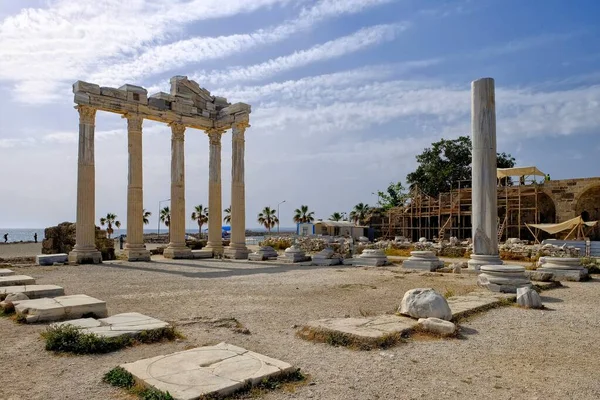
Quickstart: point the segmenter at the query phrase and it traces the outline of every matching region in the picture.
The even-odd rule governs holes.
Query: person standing
[[[7,243],[8,239],[8,233],[5,233],[4,236],[4,243]]]
[[[37,233],[38,232],[34,233],[34,242],[37,243],[38,241],[38,237]]]

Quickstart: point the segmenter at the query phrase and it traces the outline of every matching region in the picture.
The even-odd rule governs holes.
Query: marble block
[[[35,284],[35,279],[29,276],[23,275],[10,275],[8,276],[0,276],[0,287],[7,286],[32,285]]]
[[[388,259],[383,250],[377,249],[365,249],[359,256],[352,259],[353,265],[362,266],[382,266],[390,264]]]
[[[481,266],[486,265],[502,265],[503,262],[498,255],[471,254],[470,259],[468,262],[468,269],[478,271],[480,270]]]
[[[17,293],[22,293],[26,295],[29,299],[34,299],[48,297],[53,297],[60,296],[64,295],[64,290],[62,287],[55,285],[20,285],[16,286],[10,286],[0,287],[0,300],[3,300],[7,295]]]
[[[511,265],[485,265],[480,268],[481,273],[478,277],[477,284],[490,290],[495,292],[510,293],[516,293],[517,289],[521,287],[533,287],[529,279],[525,273],[525,268],[521,266]]]
[[[52,328],[66,325],[70,325],[80,329],[81,333],[90,333],[105,337],[131,336],[135,336],[145,331],[150,331],[169,327],[169,323],[135,312],[114,315],[110,317],[100,319],[90,318],[84,318],[51,324]]]
[[[295,370],[290,364],[225,343],[221,343],[214,346],[207,346],[196,348],[167,355],[162,355],[121,365],[126,370],[132,374],[139,383],[170,393],[176,400],[194,400],[204,396],[214,396],[225,397],[244,387],[248,383],[255,385],[267,378],[289,373]]]
[[[312,257],[312,264],[315,265],[322,266],[337,265],[342,263],[342,259],[338,257],[334,257],[335,252],[330,248],[326,248],[321,251]]]
[[[399,334],[407,332],[414,328],[418,323],[418,321],[409,317],[397,315],[380,315],[378,316],[359,318],[334,318],[322,319],[309,322],[305,326],[307,330],[344,334],[364,340],[369,341],[383,338],[391,334]]]
[[[444,263],[437,257],[433,251],[411,251],[411,257],[403,262],[402,265],[404,268],[415,269],[430,271],[434,271],[444,266]]]
[[[310,261],[310,257],[306,256],[304,251],[294,245],[285,250],[283,256],[279,256],[277,259],[278,262],[287,263],[297,263],[299,262]]]
[[[106,317],[108,313],[105,302],[86,295],[81,294],[77,295],[61,296],[54,298],[43,298],[31,300],[26,300],[15,302],[15,312],[24,316],[27,323],[67,320],[72,319],[77,319],[89,314],[98,317]]]
[[[579,258],[548,257],[544,257],[539,261],[541,262],[540,267],[537,268],[536,272],[548,272],[553,274],[552,280],[557,281],[581,281],[589,279],[588,269],[582,266]]]
[[[37,255],[36,258],[36,264],[45,266],[49,265],[53,265],[55,263],[67,263],[68,261],[68,254],[64,253],[57,253],[59,254]]]
[[[252,261],[263,261],[268,260],[277,259],[278,255],[277,251],[276,251],[270,246],[261,246],[258,250],[250,254],[249,253],[248,259]]]
[[[9,269],[4,268],[0,268],[0,277],[6,276],[15,275],[15,272]]]

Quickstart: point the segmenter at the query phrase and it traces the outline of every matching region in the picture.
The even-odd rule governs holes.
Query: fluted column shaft
[[[94,263],[101,262],[101,256],[95,245],[95,175],[94,142],[95,121],[96,109],[92,107],[80,105],[76,107],[79,113],[79,139],[78,158],[77,191],[76,234],[76,244],[69,256],[69,261],[73,263]]]
[[[224,131],[216,129],[211,129],[206,131],[209,138],[209,217],[209,233],[207,249],[212,250],[214,254],[220,254],[223,252],[222,237],[222,201],[221,178],[221,138]]]
[[[128,154],[129,158],[128,167],[127,217],[127,242],[125,246],[125,251],[130,261],[139,260],[150,260],[150,254],[145,249],[143,235],[143,174],[142,151],[142,131],[143,119],[140,115],[134,114],[127,114],[126,116],[128,127]]]
[[[225,251],[226,256],[233,258],[247,258],[248,253],[245,242],[245,164],[244,160],[245,146],[245,131],[249,124],[247,123],[239,123],[232,126],[232,170],[231,193],[231,238],[230,247]]]

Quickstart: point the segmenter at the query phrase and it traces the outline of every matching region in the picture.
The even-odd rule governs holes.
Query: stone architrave
[[[411,251],[411,257],[404,261],[403,261],[402,265],[404,268],[425,270],[428,271],[434,271],[444,266],[444,263],[437,257],[433,251]]]
[[[277,259],[278,262],[287,263],[295,263],[309,261],[312,259],[304,254],[306,253],[295,245],[293,245],[286,249],[283,256],[279,256]]]
[[[129,158],[128,169],[127,214],[127,241],[125,245],[124,251],[129,261],[150,261],[150,252],[145,248],[143,234],[143,175],[142,152],[142,129],[143,119],[140,115],[134,114],[128,114],[123,117],[127,118],[128,130],[128,154]]]
[[[95,175],[94,142],[95,121],[96,109],[91,106],[80,105],[75,107],[79,113],[79,142],[77,184],[77,200],[76,243],[73,249],[69,254],[68,261],[75,264],[92,263],[102,263],[102,256],[95,245]]]
[[[209,138],[209,216],[208,241],[205,250],[211,251],[215,255],[223,254],[222,233],[222,204],[221,181],[221,140],[224,130],[214,129],[210,129],[206,131]],[[232,211],[232,224],[234,216]]]
[[[232,170],[231,193],[231,238],[229,247],[225,250],[224,255],[226,258],[239,259],[247,259],[249,252],[245,243],[245,194],[244,163],[245,141],[244,137],[245,131],[250,125],[246,122],[234,124],[232,130]]]
[[[518,288],[527,287],[533,287],[529,279],[525,273],[525,267],[514,265],[485,265],[480,267],[481,273],[478,277],[477,284],[494,292],[511,293],[516,293]]]
[[[360,265],[369,266],[384,266],[390,264],[388,259],[383,250],[379,249],[366,249],[357,257],[352,259],[352,264],[360,266]]]
[[[472,213],[471,218],[472,226],[473,251],[468,267],[473,270],[479,270],[482,265],[502,264],[499,255],[497,239],[497,171],[495,98],[494,80],[490,78],[483,78],[472,82],[472,113],[471,117],[472,137]]]
[[[254,261],[259,261],[272,260],[277,259],[278,255],[277,251],[274,250],[273,247],[269,246],[261,246],[257,251],[252,253],[248,256],[249,260]]]
[[[589,279],[588,269],[582,266],[579,258],[555,257],[543,257],[543,261],[536,271],[536,272],[547,273],[552,273],[553,277],[551,279],[555,281],[581,281]]]
[[[342,263],[342,260],[338,257],[334,257],[334,250],[330,248],[326,248],[316,254],[312,258],[312,264],[315,265],[322,266],[337,265]]]
[[[174,122],[171,126],[172,133],[171,148],[171,197],[170,224],[169,228],[170,242],[163,253],[164,257],[173,259],[188,258],[192,257],[191,249],[186,246],[185,239],[185,173],[184,150],[184,140],[185,126]]]

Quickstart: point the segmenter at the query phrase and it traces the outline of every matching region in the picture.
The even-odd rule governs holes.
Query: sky
[[[113,88],[128,83],[146,87],[150,94],[169,90],[169,77],[184,74],[216,95],[251,104],[250,127],[246,132],[246,227],[257,227],[257,215],[265,206],[280,207],[281,227],[292,226],[293,210],[304,203],[323,220],[334,212],[349,212],[357,202],[376,204],[376,192],[400,180],[416,168],[415,156],[439,138],[452,139],[470,132],[470,82],[481,77],[494,77],[496,85],[498,151],[513,154],[519,166],[535,165],[554,179],[600,176],[600,3],[593,0],[547,1],[497,0],[168,0],[30,0],[12,1],[0,0],[0,228],[39,228],[75,220],[76,204],[78,113],[74,109],[72,85],[77,79]],[[96,218],[112,211],[125,226],[127,204],[127,123],[118,115],[98,111],[96,119]],[[143,137],[144,207],[153,213],[149,227],[156,228],[159,202],[170,197],[170,127],[145,120]],[[187,129],[185,139],[187,216],[197,204],[208,205],[208,138],[203,131]],[[230,204],[231,166],[231,131],[223,136],[222,167],[223,209]],[[189,218],[187,225],[190,230],[198,226]]]

